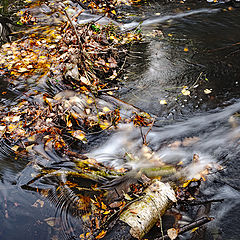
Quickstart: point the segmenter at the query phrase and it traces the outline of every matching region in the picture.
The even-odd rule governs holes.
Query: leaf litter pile
[[[56,1],[28,1],[27,7],[19,12],[19,23],[23,30],[13,34],[17,40],[5,44],[1,47],[0,72],[14,86],[30,84],[30,89],[22,93],[15,101],[15,105],[1,106],[0,121],[0,138],[8,145],[18,161],[27,156],[31,156],[34,160],[27,165],[35,171],[31,176],[31,180],[22,186],[26,190],[36,191],[56,204],[68,202],[71,214],[80,218],[81,231],[75,239],[98,239],[107,237],[107,232],[111,230],[123,212],[133,203],[139,201],[144,197],[145,189],[149,187],[154,179],[169,182],[175,191],[180,209],[185,208],[192,203],[196,203],[200,185],[205,178],[216,166],[207,166],[192,179],[187,179],[178,173],[186,169],[180,162],[176,165],[170,165],[162,162],[147,145],[146,136],[142,136],[144,144],[140,147],[141,157],[152,163],[153,167],[131,171],[127,168],[116,169],[106,166],[83,154],[84,146],[88,144],[92,137],[105,132],[111,133],[121,124],[131,124],[138,128],[148,128],[149,132],[154,124],[154,119],[148,114],[116,98],[113,92],[118,89],[119,81],[123,74],[128,50],[133,43],[141,40],[141,35],[138,31],[122,33],[113,22],[102,25],[95,21],[91,21],[85,24],[78,24],[78,17],[89,9],[93,12],[117,19],[117,6],[124,4],[131,5],[138,1],[88,1],[64,2]],[[177,223],[183,216],[179,213],[171,213],[169,209],[169,214],[174,216],[175,224],[167,228],[166,237],[174,239],[180,234],[190,230],[195,229],[212,219],[208,217],[194,222],[182,227]],[[39,187],[43,181],[48,182],[57,181],[57,187]],[[165,233],[160,218],[157,223],[162,240]],[[126,161],[136,159],[136,156],[126,153],[123,157]],[[52,227],[58,228],[54,218],[45,221]],[[57,161],[51,162],[51,151],[57,156]],[[41,156],[48,160],[47,164],[40,163]],[[75,235],[74,230],[64,229],[70,235]],[[199,161],[197,154],[193,158],[193,165]],[[131,214],[138,214],[138,209],[130,209]],[[218,170],[222,167],[217,165]]]

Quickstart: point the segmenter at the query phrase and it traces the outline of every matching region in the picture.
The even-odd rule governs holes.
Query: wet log
[[[110,240],[120,240],[141,239],[154,225],[171,205],[174,202],[176,202],[175,192],[168,183],[163,183],[158,180],[154,180],[152,184],[144,191],[144,195],[136,201],[129,205],[127,209],[122,212],[117,222],[108,234],[103,238]]]

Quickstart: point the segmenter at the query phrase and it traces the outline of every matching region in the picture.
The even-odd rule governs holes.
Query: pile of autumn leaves
[[[63,151],[69,148],[69,143],[77,142],[86,143],[88,134],[94,134],[110,128],[115,128],[119,122],[125,122],[134,121],[135,117],[139,118],[137,113],[131,113],[128,119],[122,117],[118,106],[108,103],[100,98],[99,93],[104,90],[108,95],[113,93],[107,90],[116,85],[116,81],[121,74],[127,46],[131,41],[139,40],[141,36],[135,33],[121,33],[113,23],[102,26],[96,22],[80,25],[76,24],[76,15],[69,15],[68,10],[71,6],[65,6],[59,1],[50,1],[47,6],[52,12],[51,18],[53,18],[57,8],[59,14],[55,24],[43,25],[42,20],[33,15],[41,16],[43,14],[36,14],[36,9],[41,9],[42,1],[34,1],[27,9],[21,12],[22,16],[26,16],[31,22],[23,21],[24,17],[19,20],[26,24],[30,23],[26,30],[19,33],[22,37],[15,41],[3,45],[0,51],[0,73],[14,85],[32,82],[33,88],[26,92],[18,99],[18,103],[13,107],[2,107],[0,115],[0,137],[7,140],[12,144],[12,150],[23,153],[31,150],[33,146],[41,142],[50,148]],[[53,92],[46,91],[49,85]],[[82,10],[76,14],[81,15]]]

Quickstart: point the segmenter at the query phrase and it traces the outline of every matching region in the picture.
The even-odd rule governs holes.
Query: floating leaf
[[[75,130],[77,131],[70,131],[71,135],[75,138],[77,138],[77,139],[82,141],[83,142],[87,142],[87,140],[85,136],[86,136],[84,132],[80,130]]]
[[[56,218],[52,217],[50,217],[43,220],[48,224],[48,225],[52,227],[55,226],[56,220]]]
[[[109,209],[108,211],[103,212],[104,215],[106,215],[110,213]]]
[[[178,234],[178,230],[174,228],[169,229],[167,230],[167,234],[171,240],[173,240],[177,238]]]
[[[131,201],[133,199],[126,193],[124,193],[124,198],[127,200]]]
[[[86,77],[82,76],[81,75],[80,80],[81,82],[87,85],[91,85],[91,83]]]
[[[186,89],[188,89],[188,87],[186,86],[184,86],[181,92],[182,92],[183,95],[189,96],[190,95],[190,91]]]
[[[205,94],[209,94],[213,91],[210,89],[205,89],[204,92]]]
[[[42,208],[44,205],[44,201],[43,201],[39,199],[37,200],[36,201],[32,206],[37,208],[38,207],[40,206]]]
[[[101,128],[101,129],[105,130],[106,129],[110,126],[110,123],[106,120],[102,121],[101,121],[99,125]]]
[[[159,101],[161,105],[166,105],[167,103],[167,101],[165,100],[161,100]]]
[[[15,145],[16,146],[11,147],[12,150],[16,152],[18,150],[19,146]]]
[[[22,67],[18,69],[18,72],[22,73],[25,72],[30,71],[26,68]]]
[[[108,112],[111,111],[108,107],[104,107],[103,110],[104,112]]]

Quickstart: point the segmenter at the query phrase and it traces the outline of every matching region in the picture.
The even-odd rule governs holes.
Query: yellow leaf
[[[116,15],[116,11],[114,10],[110,11],[115,15]]]
[[[186,89],[189,87],[185,86],[184,86],[181,92],[182,92],[183,95],[190,95],[190,91]]]
[[[205,94],[209,94],[213,91],[210,89],[205,89],[204,92]]]
[[[82,141],[84,142],[88,141],[87,140],[85,136],[85,133],[84,132],[80,130],[75,130],[77,131],[71,131],[71,135],[77,139]]]
[[[8,129],[10,132],[14,131],[17,127],[17,126],[13,124],[9,124],[11,125],[8,125]]]
[[[27,72],[29,70],[27,68],[21,67],[23,68],[19,68],[18,71],[19,72]]]
[[[103,212],[103,214],[107,215],[108,214],[110,213],[109,209],[108,211]]]
[[[26,150],[27,152],[32,151],[32,150],[35,145],[36,144],[32,144],[32,145],[26,147]]]
[[[19,146],[16,145],[11,148],[13,151],[17,151],[19,147]]]
[[[165,100],[161,100],[159,101],[161,105],[166,105],[167,103],[167,101]]]
[[[105,210],[107,209],[107,207],[102,201],[101,203],[101,208]]]
[[[126,193],[123,194],[125,199],[131,201],[133,199]]]
[[[100,234],[96,237],[96,239],[100,239],[104,237],[106,235],[106,231],[102,230]]]
[[[89,104],[93,103],[93,99],[89,98],[87,100],[88,105]]]
[[[108,112],[111,111],[108,107],[104,107],[103,110],[104,112]]]
[[[192,232],[196,231],[199,227],[195,227],[197,228],[194,228],[190,231]]]
[[[108,128],[110,125],[110,123],[109,122],[105,120],[105,121],[100,122],[99,126],[104,130]]]

